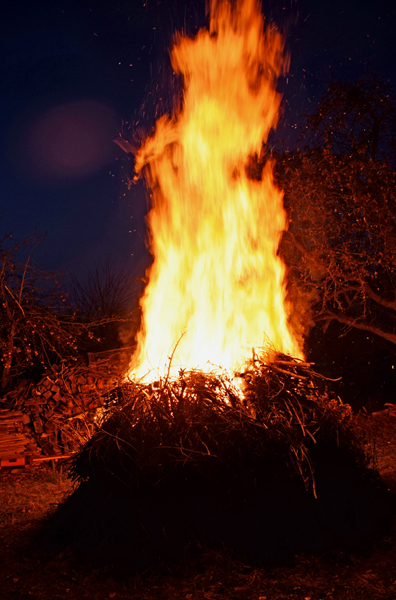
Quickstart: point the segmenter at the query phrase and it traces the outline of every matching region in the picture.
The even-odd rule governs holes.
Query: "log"
[[[26,445],[24,444],[10,444],[8,445],[2,445],[0,448],[0,457],[2,458],[4,457],[11,452],[16,454],[18,453],[22,453],[25,451]]]
[[[45,404],[45,399],[42,397],[33,397],[28,400],[24,402],[24,406],[36,406]]]
[[[21,441],[28,441],[28,440],[27,436],[23,433],[18,432],[16,433],[11,433],[3,434],[5,433],[0,434],[0,444],[4,442],[8,443],[9,442],[14,440],[18,442]]]
[[[13,393],[13,400],[23,409],[21,414],[25,414],[24,422],[20,422],[18,427],[22,429],[24,424],[28,424],[38,436],[39,445],[48,452],[50,444],[64,452],[66,448],[77,449],[81,444],[81,439],[86,438],[87,432],[92,425],[98,407],[104,404],[107,392],[118,385],[122,376],[119,366],[119,351],[102,353],[98,356],[94,355],[88,357],[88,366],[81,363],[68,366],[64,364],[54,365],[36,385],[24,381]],[[54,431],[53,421],[58,428],[56,435],[57,439],[48,440],[48,435],[52,435]],[[2,429],[0,412],[0,432]]]
[[[4,419],[18,417],[16,418],[24,416],[22,415],[24,414],[20,411],[10,411],[5,409],[1,409],[0,412],[0,420]]]

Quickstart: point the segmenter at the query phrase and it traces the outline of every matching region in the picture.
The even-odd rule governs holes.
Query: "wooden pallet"
[[[35,463],[46,461],[50,462],[54,468],[56,462],[70,457],[70,455],[58,454],[53,455],[37,456],[35,451],[31,450],[32,439],[24,433],[25,415],[19,411],[0,410],[0,470],[3,468],[29,468]],[[35,447],[36,452],[38,447]]]
[[[23,413],[19,411],[11,411],[2,409],[0,412],[0,469],[6,467],[22,467],[29,468],[32,464],[32,450],[29,451],[29,445],[31,445],[31,439],[24,431],[25,417]]]
[[[29,469],[36,463],[44,462],[48,462],[54,467],[57,462],[64,459],[70,458],[70,455],[54,455],[44,456],[22,455],[15,455],[10,457],[0,457],[0,470],[3,468],[25,468]]]

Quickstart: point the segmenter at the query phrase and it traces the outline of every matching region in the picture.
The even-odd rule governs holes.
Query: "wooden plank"
[[[4,417],[8,417],[23,416],[23,413],[20,411],[10,411],[6,409],[0,409],[0,419]]]
[[[19,416],[21,417],[16,417],[10,418],[12,417],[4,418],[0,418],[0,426],[13,426],[16,424],[23,422],[23,415]]]
[[[0,443],[4,441],[23,440],[29,440],[28,436],[21,432],[16,432],[18,433],[13,433],[1,434],[0,437]]]
[[[64,459],[70,458],[70,454],[68,455],[57,454],[53,455],[33,457],[33,462],[38,462],[54,460],[56,461]]]
[[[25,449],[25,448],[27,444],[25,443],[15,443],[13,444],[2,444],[0,447],[0,456],[2,456],[5,452],[23,449]]]
[[[14,451],[22,449],[26,449],[25,448],[27,444],[25,443],[16,443],[14,444],[2,444],[0,447],[0,456],[1,456],[6,452],[10,451]]]
[[[20,440],[18,441],[9,441],[11,442],[2,441],[0,445],[0,455],[1,457],[1,453],[5,448],[24,447],[27,445],[28,441],[26,440]]]

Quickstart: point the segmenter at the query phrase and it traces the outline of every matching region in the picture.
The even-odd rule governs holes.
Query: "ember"
[[[287,67],[288,61],[283,51],[283,40],[276,28],[266,28],[256,0],[241,0],[231,7],[231,3],[212,0],[210,30],[201,30],[195,38],[178,37],[171,52],[172,68],[184,77],[184,97],[182,109],[171,117],[165,115],[158,120],[154,135],[145,141],[136,156],[136,172],[143,173],[151,189],[152,207],[148,219],[154,263],[149,274],[149,282],[142,300],[143,322],[138,338],[138,347],[132,361],[130,376],[151,381],[164,373],[171,352],[173,367],[212,369],[214,364],[226,369],[238,368],[251,354],[251,347],[262,347],[302,358],[302,353],[288,326],[289,308],[285,300],[285,267],[277,253],[281,234],[286,227],[286,216],[282,202],[282,193],[273,184],[271,163],[266,164],[260,181],[249,179],[246,168],[252,156],[261,152],[262,146],[277,121],[280,96],[275,87],[276,79]]]

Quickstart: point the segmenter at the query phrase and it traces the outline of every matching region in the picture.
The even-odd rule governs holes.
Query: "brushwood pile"
[[[160,564],[175,565],[187,556],[195,556],[203,548],[228,548],[234,557],[256,564],[284,561],[299,553],[324,553],[339,549],[361,548],[384,530],[392,514],[392,499],[376,473],[371,469],[361,441],[353,429],[351,409],[327,391],[323,379],[312,371],[310,365],[283,355],[278,355],[270,362],[254,357],[244,373],[238,374],[239,385],[223,374],[181,370],[177,378],[165,377],[152,384],[127,382],[117,388],[117,402],[111,405],[93,436],[72,460],[69,471],[79,485],[75,491],[48,521],[40,535],[47,549],[59,551],[69,546],[83,558],[125,569],[129,573],[139,572]]]

